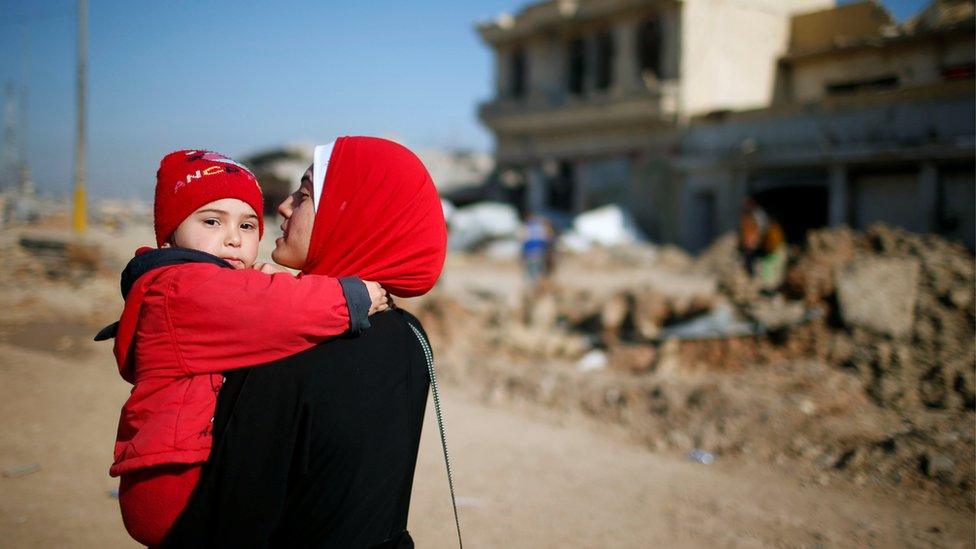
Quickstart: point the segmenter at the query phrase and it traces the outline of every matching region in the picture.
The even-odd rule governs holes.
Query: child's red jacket
[[[117,328],[115,352],[121,376],[135,386],[122,410],[110,475],[115,476],[156,465],[180,463],[188,464],[205,462],[210,454],[212,439],[211,426],[218,392],[223,380],[222,372],[287,357],[350,329],[350,316],[343,285],[335,278],[320,276],[269,275],[253,270],[237,270],[220,266],[218,259],[180,263],[145,269],[127,282],[123,273],[123,293],[127,300]],[[180,249],[182,255],[202,253]],[[157,249],[145,255],[166,253]]]

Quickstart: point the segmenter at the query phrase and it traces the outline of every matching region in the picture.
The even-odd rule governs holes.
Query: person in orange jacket
[[[739,220],[739,247],[746,269],[750,275],[759,275],[764,288],[773,288],[781,282],[786,258],[786,244],[784,231],[779,223],[768,215],[762,207],[758,205],[752,197],[746,197],[743,202]],[[760,267],[756,273],[756,262]]]

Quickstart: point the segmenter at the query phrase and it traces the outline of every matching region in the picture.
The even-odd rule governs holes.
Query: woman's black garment
[[[429,383],[426,361],[421,345],[406,322],[421,326],[413,316],[400,309],[372,316],[372,327],[357,337],[336,339],[272,364],[230,372],[218,398],[213,450],[193,498],[167,538],[167,547],[413,547],[405,526]]]

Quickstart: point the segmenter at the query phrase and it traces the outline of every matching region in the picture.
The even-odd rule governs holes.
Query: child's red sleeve
[[[338,280],[331,277],[308,275],[297,278],[289,274],[268,275],[254,270],[234,270],[209,266],[181,268],[169,283],[173,285],[166,291],[166,309],[170,332],[180,360],[188,374],[212,373],[265,363],[292,355],[349,330],[350,319],[346,299]]]

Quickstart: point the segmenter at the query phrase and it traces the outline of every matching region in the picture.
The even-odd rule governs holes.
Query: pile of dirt
[[[117,318],[121,305],[118,287],[118,278],[120,259],[106,250],[96,239],[74,237],[66,230],[5,230],[0,233],[0,257],[4,258],[5,268],[0,271],[0,306],[4,311],[0,326],[5,331],[17,331],[23,326],[36,324],[71,323],[94,327],[103,325]]]
[[[805,245],[796,251],[783,287],[773,295],[761,291],[740,265],[733,236],[723,237],[697,259],[671,254],[664,271],[687,277],[711,275],[714,284],[692,284],[679,290],[646,283],[605,289],[562,284],[515,302],[484,294],[433,293],[420,303],[418,313],[433,338],[445,376],[479,384],[489,398],[524,399],[554,408],[581,409],[596,417],[626,426],[654,448],[747,455],[763,461],[799,466],[821,482],[841,477],[849,481],[912,489],[934,497],[964,498],[970,506],[974,480],[974,294],[974,256],[962,247],[933,236],[917,235],[879,225],[862,234],[841,228],[811,232]],[[671,337],[677,324],[731,309],[738,323],[754,328],[721,337]]]
[[[880,405],[904,410],[923,408],[938,410],[973,410],[976,403],[973,378],[976,367],[974,292],[976,285],[973,257],[965,248],[934,236],[917,235],[878,224],[862,235],[842,229],[818,231],[810,235],[807,248],[790,271],[784,292],[809,302],[816,302],[829,310],[830,348],[826,358],[830,364],[858,372],[871,397]]]

